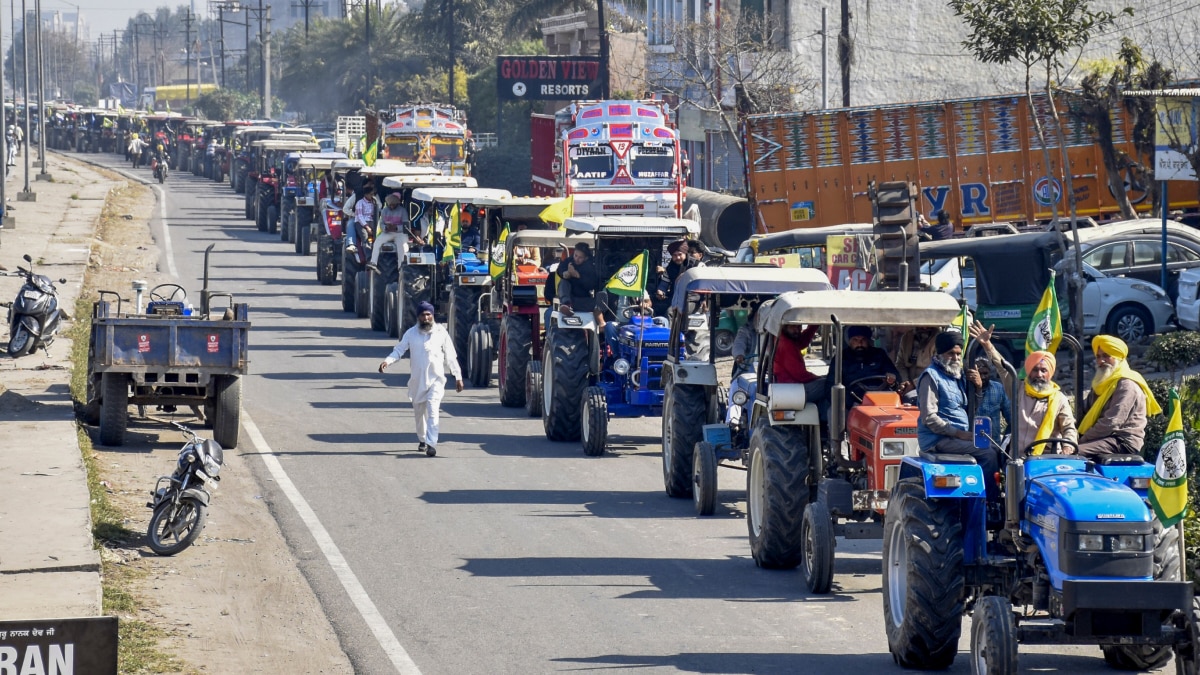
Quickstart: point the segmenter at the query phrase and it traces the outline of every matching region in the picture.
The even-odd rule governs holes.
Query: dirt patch
[[[156,557],[144,542],[151,510],[144,506],[157,477],[171,472],[184,436],[163,422],[172,418],[207,434],[186,409],[170,414],[147,409],[145,419],[133,407],[125,446],[118,448],[94,447],[89,451],[108,502],[121,516],[102,531],[106,577],[119,581],[132,597],[111,603],[106,589],[106,607],[131,624],[143,624],[156,648],[176,659],[143,661],[121,672],[300,673],[348,673],[353,672],[315,595],[299,571],[244,458],[236,451],[227,452],[219,490],[215,491],[206,528],[194,546],[171,558]],[[174,281],[158,270],[159,255],[148,224],[155,204],[151,190],[128,181],[108,197],[93,244],[86,282],[77,311],[86,318],[99,289],[117,291],[130,302],[132,280],[143,279],[151,285]],[[83,377],[76,376],[74,386],[77,396]],[[90,439],[99,443],[94,427]]]

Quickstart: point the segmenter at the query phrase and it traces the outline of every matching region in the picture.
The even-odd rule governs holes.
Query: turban
[[[687,241],[682,239],[672,242],[668,247],[668,253],[673,254],[683,251],[687,249],[688,245]]]
[[[850,340],[856,337],[863,337],[869,339],[872,337],[872,329],[867,326],[850,326],[847,330],[847,336]]]
[[[963,343],[961,332],[956,331],[944,331],[939,333],[935,340],[936,354],[943,354],[950,351],[955,347],[961,347]]]
[[[1127,358],[1129,350],[1125,342],[1116,337],[1105,335],[1096,336],[1092,341],[1093,352],[1097,354],[1102,351],[1111,356],[1122,359]]]
[[[1056,357],[1048,351],[1035,351],[1028,355],[1024,362],[1024,369],[1027,374],[1042,361],[1046,361],[1049,372],[1049,377],[1053,377],[1056,367]]]
[[[427,312],[431,314],[435,314],[435,310],[432,304],[428,302],[420,302],[417,306],[418,314]]]

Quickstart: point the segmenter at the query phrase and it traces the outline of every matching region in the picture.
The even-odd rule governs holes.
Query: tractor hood
[[[1142,523],[1151,521],[1151,513],[1139,495],[1130,488],[1111,479],[1093,474],[1075,472],[1039,476],[1030,480],[1027,496],[1026,508],[1031,520],[1035,521],[1048,516],[1054,520],[1070,521],[1074,523],[1097,522],[1112,522]]]
[[[644,350],[654,349],[665,350],[670,336],[670,331],[668,327],[654,324],[652,319],[634,316],[630,322],[621,326],[618,333],[620,344],[636,349],[640,340]]]

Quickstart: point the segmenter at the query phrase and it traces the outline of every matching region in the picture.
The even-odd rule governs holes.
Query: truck
[[[575,195],[574,216],[628,215],[681,218],[685,193],[686,162],[682,155],[679,137],[667,103],[656,100],[575,101],[552,115],[533,114],[531,122],[532,194],[536,196],[567,197]]]
[[[1031,225],[1053,218],[1052,204],[1063,218],[1067,213],[1059,147],[1050,139],[1052,164],[1048,172],[1024,95],[1008,95],[839,109],[752,115],[746,117],[746,185],[757,233],[871,221],[871,203],[866,190],[870,182],[904,181],[917,184],[919,210],[932,223],[937,212],[945,209],[960,230],[974,224],[1001,221]],[[1121,212],[1109,185],[1101,150],[1084,122],[1070,113],[1068,99],[1057,100],[1067,143],[1078,215],[1100,219]],[[1121,180],[1135,209],[1144,213],[1153,207],[1147,189],[1152,178],[1142,167],[1151,167],[1153,158],[1141,156],[1132,142],[1133,122],[1123,107],[1110,111],[1116,149],[1131,159]],[[1200,205],[1193,186],[1169,185],[1170,209],[1188,209]],[[1046,97],[1033,97],[1041,119],[1049,120]]]
[[[163,85],[155,87],[145,87],[139,101],[139,107],[146,110],[166,111],[179,110],[190,103],[195,103],[199,97],[205,94],[214,92],[218,89],[218,85],[210,83],[204,84],[189,84],[183,85]]]
[[[469,146],[470,134],[462,112],[452,106],[439,104],[407,104],[393,107],[391,112],[393,120],[384,127],[382,156],[418,166],[433,166],[445,175],[471,176],[471,150]]]

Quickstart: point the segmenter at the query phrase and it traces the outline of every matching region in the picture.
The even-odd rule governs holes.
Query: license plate
[[[35,290],[26,290],[23,294],[26,299],[35,300],[40,297],[40,292]]]

